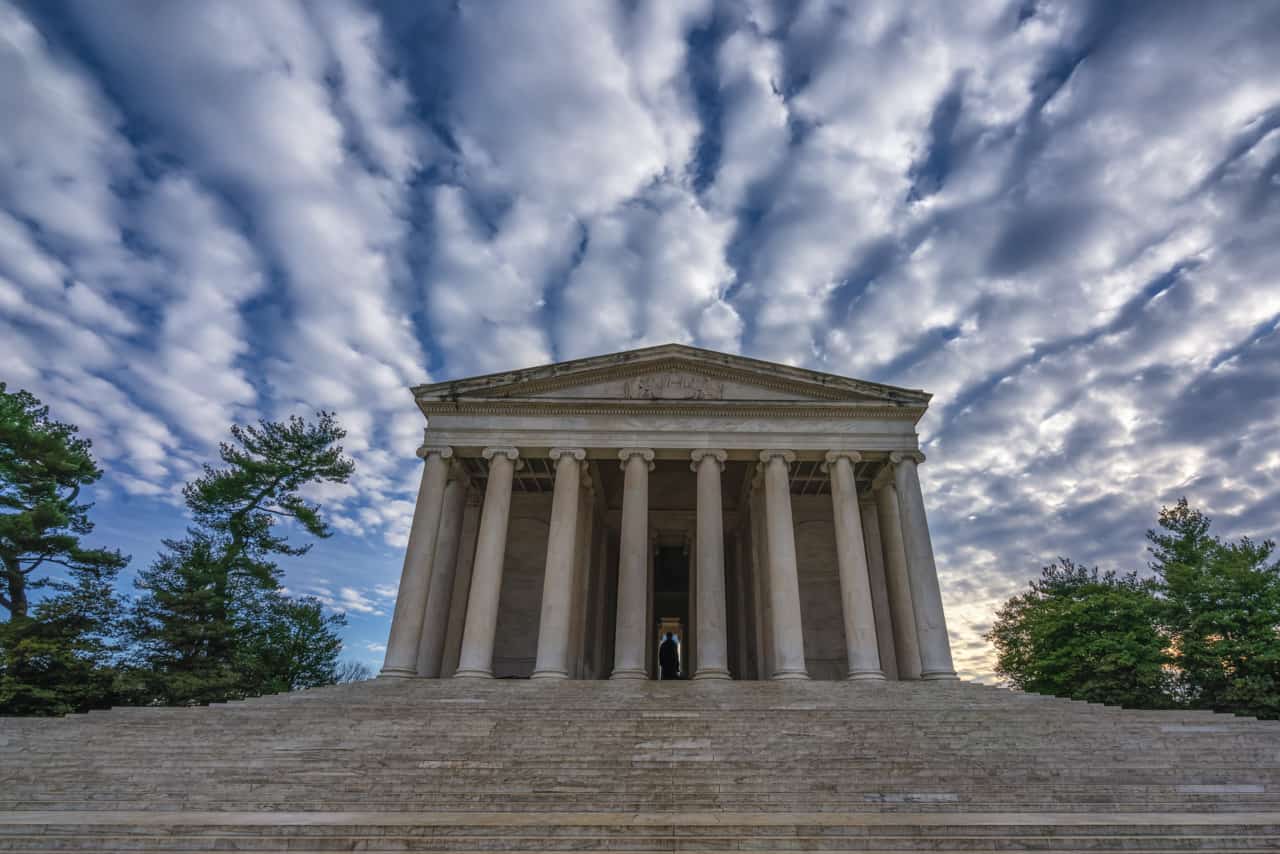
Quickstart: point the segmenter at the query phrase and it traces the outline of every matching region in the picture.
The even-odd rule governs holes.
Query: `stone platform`
[[[782,851],[1064,851],[1275,850],[1280,847],[1280,724],[1206,713],[1125,711],[962,683],[552,682],[405,679],[373,681],[198,709],[121,709],[58,720],[0,719],[0,850],[81,850]]]

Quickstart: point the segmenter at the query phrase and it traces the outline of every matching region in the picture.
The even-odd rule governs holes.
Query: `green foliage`
[[[0,709],[6,714],[33,715],[56,715],[108,707],[117,701],[117,672],[112,663],[121,650],[117,635],[121,604],[114,590],[115,579],[124,562],[120,560],[74,569],[71,580],[49,582],[55,592],[36,603],[31,616],[14,617],[0,626]]]
[[[7,621],[0,625],[0,712],[11,714],[57,714],[108,705],[113,697],[115,645],[112,641],[121,605],[114,592],[114,580],[129,559],[116,551],[85,548],[80,539],[94,528],[87,515],[92,504],[79,502],[81,490],[99,479],[102,473],[91,456],[89,441],[77,436],[77,427],[50,419],[48,409],[26,390],[10,394],[0,382],[0,605],[7,613]],[[32,607],[32,591],[52,591]]]
[[[1256,543],[1245,537],[1236,543],[1224,543],[1209,534],[1210,520],[1182,499],[1174,508],[1161,508],[1158,530],[1148,531],[1152,562],[1163,596],[1164,618],[1177,652],[1177,692],[1192,707],[1274,718],[1280,716],[1280,563],[1268,563],[1275,549],[1272,541]]]
[[[92,504],[77,503],[82,488],[97,481],[102,473],[90,454],[91,442],[77,436],[78,427],[49,419],[48,408],[26,390],[10,394],[0,382],[0,570],[0,604],[11,617],[27,617],[30,607],[30,590],[45,584],[44,573],[57,566],[72,573],[128,563],[118,552],[83,548],[79,539],[93,530],[87,514]]]
[[[1244,539],[1226,544],[1210,533],[1211,520],[1184,500],[1160,510],[1157,529],[1147,532],[1153,577],[1145,580],[1085,569],[1063,559],[1031,584],[1030,590],[1006,601],[986,638],[997,647],[997,671],[1016,687],[1035,692],[1141,708],[1188,707],[1274,718],[1280,717],[1280,563],[1271,562],[1275,543]]]
[[[325,616],[320,601],[312,597],[292,598],[273,592],[263,602],[264,608],[246,627],[246,641],[241,648],[242,661],[240,665],[252,694],[276,693],[331,684],[337,681],[337,659],[342,647],[337,630],[346,625],[346,617],[340,614]]]
[[[1132,574],[1123,576],[1085,568],[1061,557],[1057,563],[1043,568],[1041,578],[1031,583],[1030,590],[1009,600],[998,610],[996,622],[986,637],[997,647],[997,672],[1022,690],[1135,708],[1156,708],[1168,705],[1164,693],[1170,660],[1166,641],[1159,628],[1159,605],[1152,595],[1151,585]]]
[[[299,491],[316,483],[345,483],[354,467],[338,443],[345,434],[331,414],[321,412],[313,424],[296,417],[284,422],[261,422],[253,427],[232,426],[233,442],[221,444],[222,468],[206,466],[201,477],[186,486],[184,495],[195,522],[184,539],[165,541],[165,550],[139,578],[140,595],[129,627],[138,652],[133,684],[142,697],[164,703],[204,703],[333,682],[340,643],[334,630],[345,623],[343,616],[324,617],[317,601],[289,599],[280,589],[281,571],[272,559],[277,555],[305,555],[311,544],[294,545],[278,530],[282,521],[296,523],[315,538],[331,535],[317,505],[304,499]]]

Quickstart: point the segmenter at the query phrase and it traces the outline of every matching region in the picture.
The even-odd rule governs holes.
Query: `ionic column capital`
[[[863,458],[860,452],[849,450],[835,450],[826,452],[821,468],[822,471],[827,472],[832,464],[841,459],[846,459],[855,464],[862,461]]]
[[[796,455],[793,451],[778,449],[767,449],[759,452],[759,458],[762,463],[766,463],[775,458],[782,458],[788,465],[796,461]]]
[[[711,458],[715,460],[719,471],[723,471],[725,461],[727,460],[727,451],[720,449],[698,448],[700,449],[693,449],[690,454],[692,462],[690,467],[692,471],[697,471],[700,463],[704,458]]]
[[[890,462],[896,465],[904,461],[910,461],[919,464],[924,462],[926,458],[924,454],[918,450],[903,450],[901,451],[895,451],[890,453],[889,458]]]
[[[432,455],[437,455],[443,460],[447,460],[453,456],[453,449],[449,446],[444,446],[428,445],[424,444],[416,450],[416,455],[425,460]]]
[[[625,469],[628,461],[633,457],[638,456],[648,463],[648,468],[651,472],[654,468],[653,460],[655,455],[653,449],[643,448],[623,448],[618,451],[618,457],[620,461],[620,468]]]
[[[557,460],[563,456],[570,456],[575,460],[580,462],[586,459],[586,453],[584,449],[580,448],[572,448],[556,447],[550,449],[548,455],[550,459]]]
[[[516,471],[523,469],[523,460],[520,459],[519,451],[517,448],[508,446],[493,446],[484,448],[481,452],[481,455],[484,459],[492,461],[495,457],[500,456],[505,457],[513,462]]]

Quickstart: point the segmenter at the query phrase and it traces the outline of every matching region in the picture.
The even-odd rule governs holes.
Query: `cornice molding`
[[[521,400],[515,398],[502,400],[471,400],[467,401],[419,400],[419,407],[424,414],[528,415],[533,414],[555,416],[587,416],[600,414],[700,416],[734,418],[783,416],[813,418],[908,418],[915,424],[926,410],[924,406],[871,404],[851,402],[840,405],[783,401],[775,403],[747,402],[741,405],[724,401],[702,401],[695,403],[673,403],[665,401],[567,401]]]

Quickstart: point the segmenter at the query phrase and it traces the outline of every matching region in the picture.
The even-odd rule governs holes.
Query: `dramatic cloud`
[[[350,486],[320,491],[344,542],[290,571],[290,587],[352,614],[351,647],[373,658],[384,635],[414,495],[414,450],[423,424],[406,391],[411,384],[668,341],[686,342],[932,391],[935,405],[920,427],[930,461],[922,471],[958,659],[968,674],[987,673],[990,653],[980,638],[995,605],[1058,553],[1120,569],[1144,565],[1142,534],[1160,505],[1185,494],[1230,534],[1275,535],[1280,528],[1280,45],[1280,8],[1270,4],[990,2],[914,5],[897,2],[421,3],[180,2],[0,3],[0,381],[31,389],[90,436],[109,473],[98,499],[105,514],[144,500],[165,507],[233,421],[332,408],[347,427],[359,474]]]

